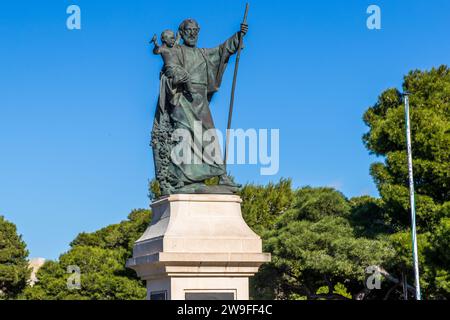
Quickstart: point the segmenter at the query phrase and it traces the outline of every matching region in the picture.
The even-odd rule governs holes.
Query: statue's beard
[[[198,38],[198,37],[193,36],[189,37],[189,36],[183,39],[185,44],[189,46],[195,46],[197,42]]]

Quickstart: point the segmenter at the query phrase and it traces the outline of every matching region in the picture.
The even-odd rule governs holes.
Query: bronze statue
[[[160,91],[152,133],[152,141],[156,178],[159,183],[162,195],[177,193],[233,193],[237,191],[240,185],[234,183],[226,172],[226,166],[220,154],[216,154],[206,160],[203,151],[206,147],[221,152],[216,135],[206,144],[203,140],[199,141],[194,138],[190,147],[192,156],[190,161],[175,161],[173,157],[174,147],[182,141],[174,139],[174,133],[181,131],[188,132],[193,138],[196,125],[201,125],[202,133],[214,128],[214,124],[211,114],[209,105],[214,94],[218,90],[230,56],[236,53],[242,44],[242,39],[248,30],[248,26],[244,20],[239,31],[219,46],[210,49],[198,48],[197,44],[200,27],[196,20],[186,19],[180,24],[177,38],[173,31],[167,30],[161,34],[162,46],[157,45],[156,35],[152,40],[155,46],[153,52],[161,55],[164,61],[164,65],[160,75]],[[212,186],[207,186],[204,181],[214,177],[219,177],[218,185]],[[179,44],[177,39],[181,36],[183,43]]]

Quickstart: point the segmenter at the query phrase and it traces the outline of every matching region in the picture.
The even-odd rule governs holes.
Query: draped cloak
[[[159,97],[152,132],[152,142],[156,176],[163,194],[169,194],[187,185],[202,182],[206,179],[226,174],[226,168],[222,161],[206,162],[201,158],[205,145],[215,144],[214,149],[220,153],[220,149],[217,138],[207,143],[194,139],[194,124],[201,124],[202,132],[214,128],[214,124],[209,106],[212,96],[220,87],[223,75],[230,57],[237,51],[239,44],[239,33],[237,33],[220,45],[210,49],[196,48],[180,45],[173,47],[176,65],[167,66],[166,70],[170,68],[170,76],[164,69],[161,73]],[[192,163],[179,163],[171,158],[172,149],[177,142],[173,140],[172,135],[176,129],[183,129],[190,133],[196,146],[192,148]],[[186,81],[191,81],[192,94],[186,94]],[[177,70],[189,74],[188,79],[182,73],[177,77]],[[223,157],[219,154],[218,158]]]

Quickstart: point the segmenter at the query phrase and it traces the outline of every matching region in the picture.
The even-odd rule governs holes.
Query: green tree
[[[292,183],[290,179],[282,179],[277,183],[275,184],[271,182],[265,186],[262,186],[250,184],[245,185],[240,191],[240,195],[242,199],[242,213],[246,222],[256,233],[260,234],[266,229],[271,228],[277,218],[291,207],[294,199],[294,192],[292,189]]]
[[[24,289],[30,276],[31,272],[28,266],[28,260],[27,262],[28,253],[25,242],[23,241],[21,236],[17,234],[17,230],[15,225],[7,220],[2,216],[0,216],[0,299],[13,299]]]
[[[92,233],[81,233],[72,241],[70,250],[60,256],[59,261],[48,261],[40,268],[37,274],[38,282],[32,287],[28,287],[21,298],[28,299],[50,300],[55,299],[60,300],[64,299],[77,300],[87,299],[96,300],[120,300],[145,299],[146,291],[144,283],[138,279],[134,271],[124,267],[127,259],[132,255],[133,244],[144,231],[150,222],[151,214],[150,210],[134,210],[129,215],[127,220],[117,224],[110,225]],[[80,271],[80,289],[67,286],[72,281],[68,278],[74,275],[68,272],[69,266],[77,266]]]
[[[291,208],[280,215],[272,228],[263,233],[264,245],[264,250],[272,253],[272,262],[261,267],[261,272],[255,276],[253,294],[255,298],[268,299],[297,299],[301,298],[314,299],[347,299],[358,294],[365,290],[366,268],[373,265],[380,266],[392,257],[394,252],[386,241],[358,236],[358,232],[352,225],[350,218],[352,214],[352,205],[341,193],[329,188],[314,188],[306,187],[296,191]]]
[[[450,70],[446,65],[427,71],[414,70],[404,77],[403,90],[410,93],[412,143],[414,179],[416,190],[416,207],[422,280],[422,284],[426,298],[450,298],[448,282],[449,261],[441,258],[442,244],[448,242],[449,235],[446,230],[450,213]],[[412,279],[411,268],[411,249],[409,232],[410,226],[410,213],[404,108],[400,91],[393,88],[385,91],[380,95],[376,104],[365,112],[363,119],[370,129],[363,137],[363,141],[371,153],[384,157],[385,161],[372,164],[371,173],[381,196],[380,206],[385,224],[392,227],[391,241],[397,251],[397,255],[395,268]]]

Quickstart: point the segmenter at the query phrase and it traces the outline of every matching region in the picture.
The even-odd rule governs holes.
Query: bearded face
[[[186,23],[181,31],[181,36],[184,42],[184,44],[190,47],[195,47],[197,43],[198,39],[199,30],[200,30],[198,26],[195,22],[190,22]]]

